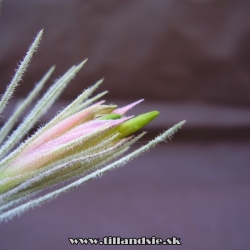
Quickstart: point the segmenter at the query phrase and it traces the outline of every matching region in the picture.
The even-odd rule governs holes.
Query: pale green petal
[[[8,153],[23,137],[34,125],[39,119],[51,106],[59,96],[63,90],[67,85],[75,76],[85,63],[86,61],[85,59],[82,63],[75,67],[75,66],[71,67],[62,77],[57,80],[53,86],[51,86],[41,99],[40,99],[32,110],[24,120],[12,134],[0,149],[0,157],[2,157]],[[42,127],[35,135],[27,140],[23,143],[15,150],[9,155],[3,159],[0,163],[0,167],[6,164],[12,160],[24,147],[38,136],[45,130]]]
[[[22,78],[23,75],[26,70],[26,69],[29,64],[34,53],[37,49],[41,39],[43,32],[43,30],[41,30],[37,35],[34,41],[31,45],[26,55],[23,60],[20,64],[11,82],[8,86],[0,101],[0,115],[8,103],[8,101],[12,96],[15,89]]]
[[[34,99],[38,94],[43,87],[44,85],[51,75],[55,68],[54,66],[50,68],[50,69],[38,83],[35,87],[30,93],[26,99],[21,103],[10,117],[9,119],[0,130],[0,143],[4,142],[3,141],[12,129],[19,117],[28,106]]]

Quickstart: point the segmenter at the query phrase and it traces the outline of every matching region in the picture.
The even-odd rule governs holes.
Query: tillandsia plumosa
[[[25,100],[16,109],[0,130],[0,174],[0,222],[7,220],[45,202],[54,198],[107,171],[122,165],[161,142],[169,138],[183,125],[185,121],[180,122],[140,148],[124,156],[124,152],[128,150],[131,145],[142,137],[144,132],[137,136],[132,136],[135,132],[157,117],[159,112],[153,111],[134,117],[125,115],[127,111],[142,101],[141,100],[120,108],[115,105],[105,105],[103,101],[95,102],[108,92],[103,92],[91,98],[92,94],[102,82],[101,80],[91,87],[84,91],[72,102],[61,111],[51,120],[22,142],[23,139],[40,118],[52,105],[64,89],[86,62],[86,59],[78,65],[72,67],[51,86],[47,91],[36,103],[32,109],[15,130],[11,131],[21,114],[35,98],[53,72],[53,66],[36,85]],[[0,101],[0,113],[2,113],[19,82],[40,42],[43,31],[40,31],[31,45],[26,55],[20,64],[11,82],[7,87]],[[52,186],[56,188],[52,191],[41,192]],[[59,188],[55,185],[63,183]]]

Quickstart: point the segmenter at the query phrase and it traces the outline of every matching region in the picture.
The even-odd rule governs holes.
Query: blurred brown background
[[[32,40],[40,29],[44,28],[43,41],[4,116],[0,120],[1,124],[10,113],[18,97],[25,97],[34,85],[54,63],[57,67],[52,80],[63,74],[72,64],[76,64],[89,57],[89,61],[63,94],[61,99],[41,121],[46,121],[61,107],[78,95],[81,91],[101,78],[106,77],[100,91],[108,89],[110,93],[105,99],[122,105],[144,97],[146,101],[134,109],[135,114],[156,109],[161,112],[161,116],[146,128],[150,135],[155,135],[177,122],[186,119],[187,123],[171,143],[162,145],[120,169],[104,175],[101,179],[92,181],[82,187],[16,219],[0,226],[0,249],[70,249],[68,237],[95,237],[114,236],[129,237],[154,236],[164,238],[174,236],[181,237],[182,249],[249,249],[250,217],[250,177],[250,109],[250,1],[190,0],[177,1],[173,0],[74,0],[68,1],[50,0],[4,0],[1,8],[0,25],[0,93],[4,92],[5,87],[13,75],[18,61],[22,58]],[[85,246],[85,249],[109,249],[113,247]],[[82,245],[73,247],[81,250]],[[146,249],[156,249],[153,245]],[[133,245],[125,248],[132,249]]]

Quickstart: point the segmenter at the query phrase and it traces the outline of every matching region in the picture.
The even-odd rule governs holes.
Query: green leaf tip
[[[110,113],[112,114],[105,115],[99,118],[99,120],[113,120],[120,119],[122,116],[120,114]]]
[[[159,112],[157,111],[152,111],[138,116],[127,121],[126,121],[118,126],[117,125],[116,131],[121,134],[122,139],[123,138],[128,136],[132,134],[143,127],[150,122],[156,118],[159,114]]]

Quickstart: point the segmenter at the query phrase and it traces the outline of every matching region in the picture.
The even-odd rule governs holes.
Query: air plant
[[[106,91],[90,98],[92,94],[102,82],[101,80],[91,87],[84,91],[72,102],[61,111],[51,120],[22,142],[23,139],[40,118],[52,105],[64,89],[86,62],[86,59],[78,65],[72,67],[51,86],[47,91],[37,102],[32,109],[15,130],[11,132],[20,115],[35,98],[51,75],[55,67],[50,68],[28,96],[17,108],[0,130],[0,174],[0,222],[5,221],[45,202],[55,198],[61,194],[70,190],[93,178],[97,177],[107,171],[123,165],[129,161],[163,141],[169,138],[183,125],[185,121],[180,122],[140,148],[124,156],[124,152],[128,150],[130,146],[142,137],[145,133],[136,136],[132,134],[158,116],[159,112],[154,111],[134,117],[125,115],[127,111],[142,101],[138,101],[121,108],[114,105],[105,105],[103,101],[95,102],[107,93]],[[42,36],[43,31],[40,31],[33,42],[2,97],[0,101],[0,113],[2,113],[24,73],[30,61],[33,54],[37,49]],[[55,187],[52,191],[47,187]],[[57,184],[62,184],[58,189]],[[41,192],[45,190],[48,193]]]

